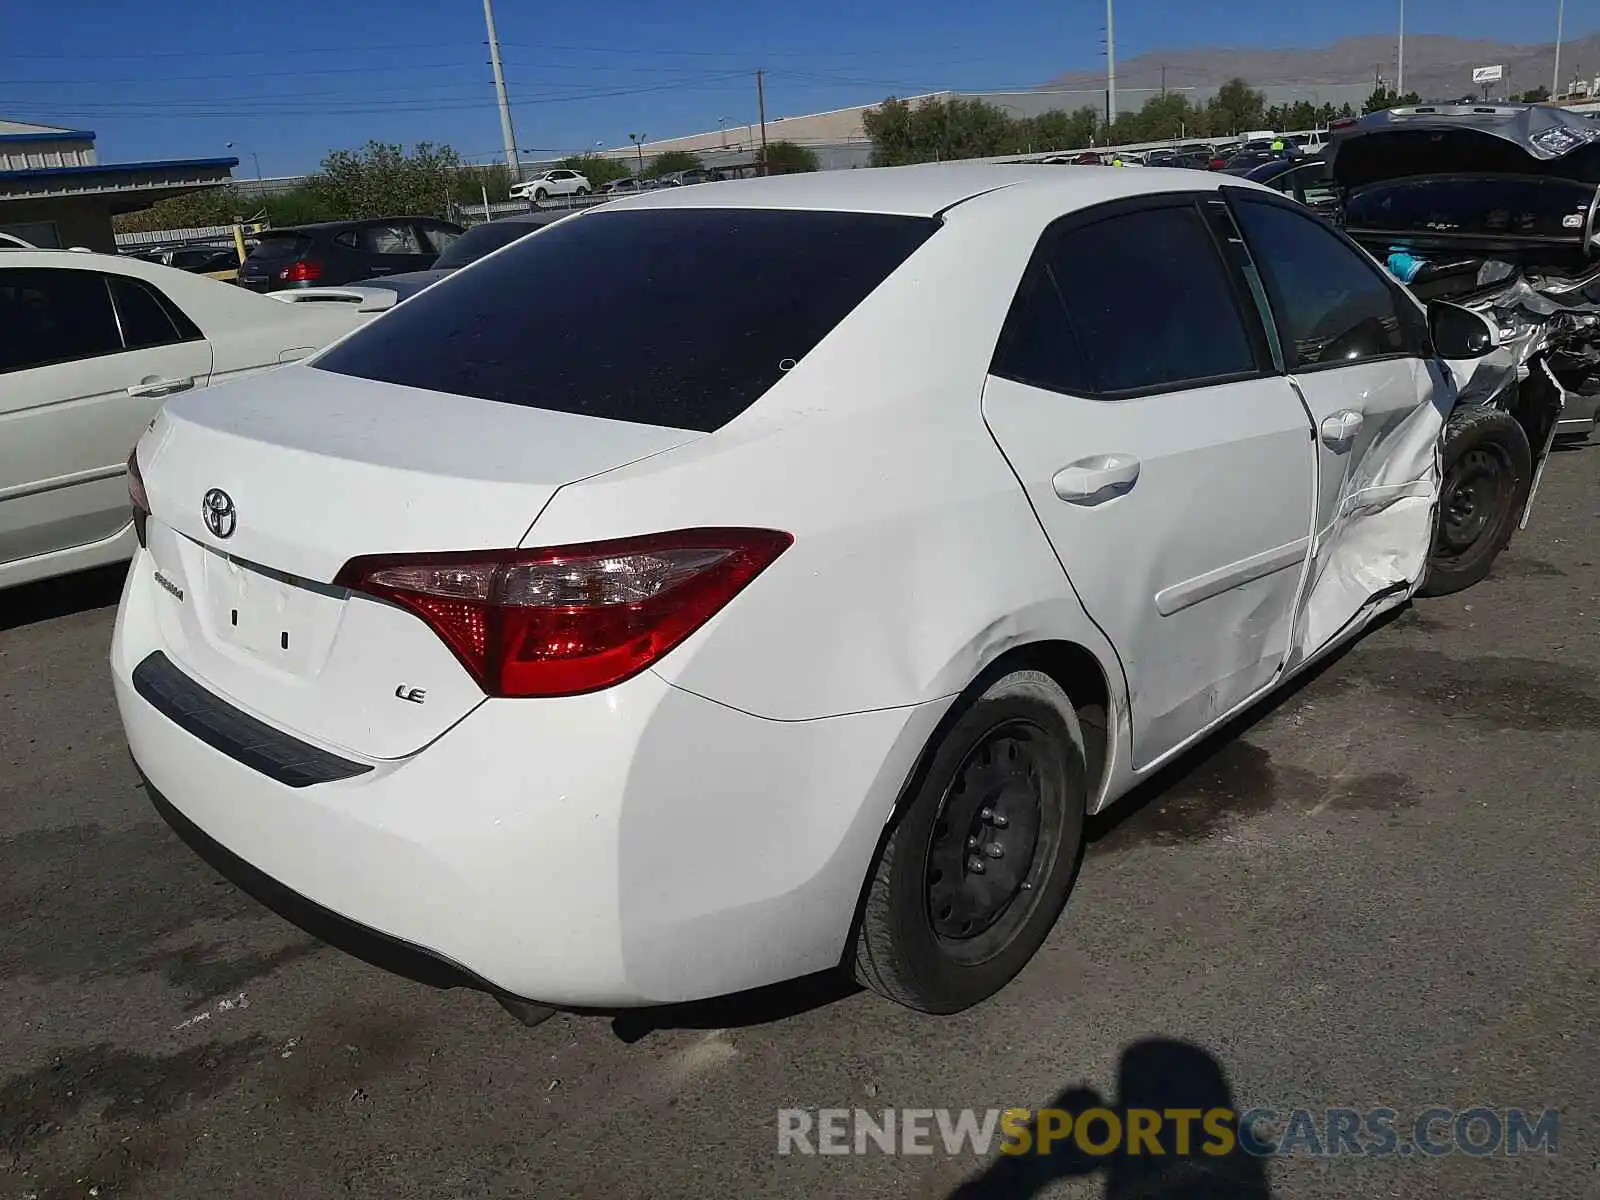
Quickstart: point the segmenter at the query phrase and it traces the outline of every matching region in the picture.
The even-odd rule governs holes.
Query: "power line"
[[[67,53],[0,53],[0,60],[41,60],[64,61],[107,60],[142,60],[154,58],[170,58],[272,56],[281,56],[284,52],[282,47],[257,50],[218,50],[208,47],[202,50],[147,51],[135,53],[117,53],[101,54],[80,50]],[[450,46],[483,48],[484,42],[434,43],[403,43],[384,45],[364,45],[359,48],[364,51],[385,51],[405,49],[437,50]],[[349,54],[354,47],[347,44],[340,46],[314,47],[295,45],[292,52],[298,55],[317,53],[336,53]]]
[[[484,101],[480,99],[446,100],[417,104],[409,98],[386,104],[364,105],[356,101],[351,104],[285,105],[273,102],[264,107],[248,104],[235,107],[187,107],[214,103],[206,100],[141,104],[137,102],[85,102],[69,105],[46,105],[34,98],[19,104],[1,101],[16,116],[52,114],[64,118],[75,114],[104,113],[117,116],[166,119],[235,117],[336,116],[418,112],[449,111],[480,107]],[[729,90],[719,82],[748,79],[747,70],[702,78],[702,83],[668,82],[640,87],[538,95],[517,99],[513,108],[654,93],[667,90]]]

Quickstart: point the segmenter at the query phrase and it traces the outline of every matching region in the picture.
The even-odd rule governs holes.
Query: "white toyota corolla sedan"
[[[462,270],[301,364],[167,404],[139,442],[131,485],[141,539],[117,621],[111,662],[125,731],[153,801],[189,843],[257,896],[330,940],[420,978],[481,988],[515,1006],[614,1007],[700,999],[840,966],[897,1002],[950,1012],[987,998],[1023,968],[1062,911],[1080,859],[1084,818],[1417,589],[1428,559],[1440,489],[1440,430],[1457,396],[1454,378],[1495,345],[1493,328],[1462,308],[1424,309],[1340,234],[1275,193],[1222,176],[1187,172],[944,165],[759,179],[631,196],[548,227]]]

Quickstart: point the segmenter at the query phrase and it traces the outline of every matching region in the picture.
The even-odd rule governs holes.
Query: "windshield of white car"
[[[884,214],[752,209],[657,209],[617,213],[596,212],[566,220],[426,290],[333,348],[312,365],[330,372],[529,407],[697,431],[713,432],[752,405],[940,227],[934,219]]]

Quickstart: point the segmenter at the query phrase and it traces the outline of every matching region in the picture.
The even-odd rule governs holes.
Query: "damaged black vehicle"
[[[1600,124],[1552,106],[1517,104],[1419,105],[1379,112],[1334,129],[1326,158],[1337,196],[1336,222],[1422,301],[1446,300],[1480,313],[1498,330],[1498,347],[1471,369],[1445,430],[1438,528],[1423,594],[1453,593],[1484,577],[1497,554],[1527,521],[1545,459],[1558,439],[1583,440],[1595,429],[1600,400]]]

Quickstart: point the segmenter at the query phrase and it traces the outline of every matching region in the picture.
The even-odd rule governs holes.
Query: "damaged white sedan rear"
[[[307,929],[422,979],[485,989],[526,1017],[531,1003],[579,1008],[681,1002],[840,967],[912,1008],[949,1013],[985,999],[1021,970],[1060,913],[1078,868],[1084,818],[1421,586],[1435,533],[1441,428],[1494,327],[1461,307],[1424,309],[1349,240],[1267,190],[1200,173],[935,166],[740,181],[629,197],[546,228],[445,279],[307,364],[168,406],[138,447],[133,493],[143,545],[129,574],[111,657],[130,748],[164,817],[219,867]]]

